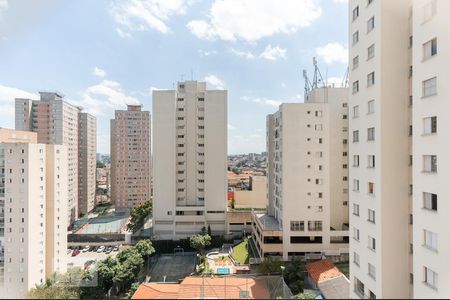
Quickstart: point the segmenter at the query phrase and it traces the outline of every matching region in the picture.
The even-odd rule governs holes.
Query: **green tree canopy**
[[[198,234],[191,236],[189,240],[190,240],[190,246],[200,252],[201,255],[203,255],[204,250],[207,246],[211,245],[211,236],[207,235],[209,234],[202,235],[204,234]]]
[[[273,257],[269,256],[265,258],[257,268],[257,272],[265,274],[280,274],[281,272],[281,266],[283,266],[283,262],[282,261],[278,259],[274,259]]]
[[[154,253],[155,253],[155,250],[150,240],[146,239],[138,242],[135,246],[135,247],[142,257],[145,258],[149,256]]]
[[[133,232],[134,233],[144,226],[146,220],[151,213],[152,211],[152,203],[151,201],[147,201],[142,204],[133,208],[131,212],[130,219],[130,221],[127,226],[127,229]]]

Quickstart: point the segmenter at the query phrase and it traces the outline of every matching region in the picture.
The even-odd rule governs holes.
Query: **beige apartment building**
[[[37,284],[41,284],[55,272],[65,272],[67,268],[67,157],[66,147],[62,145],[37,144],[38,134],[30,132],[0,129],[0,150],[4,185],[0,199],[4,204],[4,235],[3,239],[4,259],[4,269],[0,298],[24,298],[27,292]]]
[[[78,182],[79,187],[78,206],[78,215],[85,215],[91,211],[92,211],[95,205],[96,187],[96,146],[97,142],[96,129],[96,118],[88,113],[79,113],[79,126],[78,130],[79,136],[78,142],[79,156],[79,166],[78,173],[79,171]]]
[[[68,180],[67,184],[68,206],[68,221],[67,226],[78,217],[78,181],[79,174],[78,169],[79,155],[78,151],[79,145],[79,141],[78,124],[80,108],[74,106],[63,100],[63,96],[57,93],[45,92],[40,92],[40,100],[36,100],[17,98],[15,101],[15,129],[18,130],[32,131],[38,133],[38,143],[47,144],[66,145],[68,153]]]
[[[450,208],[448,187],[450,176],[450,105],[449,101],[450,97],[450,1],[444,0],[413,0],[413,52],[412,64],[414,73],[413,80],[413,95],[412,114],[413,136],[413,219],[414,237],[413,256],[414,266],[413,270],[414,298],[450,298],[450,247],[449,216]]]
[[[169,90],[153,91],[153,135],[154,139],[153,148],[153,169],[154,173],[153,200],[153,219],[155,239],[175,239],[186,238],[201,231],[202,227],[210,226],[212,233],[222,235],[226,233],[227,187],[227,91],[217,90],[207,90],[206,83],[194,81],[186,81],[177,84],[177,90]]]
[[[261,208],[267,208],[267,176],[257,176],[251,175],[249,179],[249,188],[244,190],[240,189],[234,189],[234,208],[238,209]]]
[[[150,111],[142,111],[142,105],[127,105],[127,110],[115,110],[115,119],[111,119],[111,200],[117,210],[129,210],[149,200],[151,196],[151,120]]]
[[[349,129],[350,135],[350,206],[352,210],[350,217],[351,232],[350,247],[351,262],[350,266],[351,298],[412,298],[411,272],[412,264],[412,206],[411,185],[412,181],[411,156],[411,106],[413,97],[411,75],[412,17],[411,0],[349,0],[349,21],[350,99],[349,103],[350,115]]]
[[[346,258],[348,254],[348,132],[348,110],[347,106],[348,88],[313,88],[305,96],[305,103],[283,103],[277,112],[267,117],[268,186],[268,214],[253,212],[253,237],[261,258],[267,255],[282,256],[284,261],[295,256],[320,259],[323,255],[331,257]]]

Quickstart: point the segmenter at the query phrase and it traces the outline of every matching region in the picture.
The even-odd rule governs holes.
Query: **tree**
[[[64,275],[58,274],[53,274],[52,277],[48,278],[44,284],[38,285],[34,288],[29,291],[28,296],[33,299],[79,299],[80,295],[77,287],[72,285],[67,284],[67,280]]]
[[[142,240],[138,242],[135,246],[135,247],[141,256],[145,259],[146,259],[155,252],[155,250],[150,240],[146,239],[147,240]]]
[[[278,259],[274,259],[273,257],[269,256],[265,258],[257,268],[258,273],[269,274],[277,274],[281,273],[281,266],[284,264]]]
[[[128,291],[132,284],[136,279],[144,263],[144,260],[138,250],[134,247],[131,247],[124,250],[117,255],[118,264],[115,266],[114,271],[113,283],[118,287],[119,291]]]
[[[200,252],[201,255],[203,255],[204,250],[207,246],[211,245],[211,236],[210,236],[207,234],[203,235],[201,234],[198,234],[194,235],[189,238],[190,242],[190,246]]]
[[[148,216],[151,214],[152,210],[152,203],[151,201],[147,201],[142,204],[138,206],[133,208],[130,215],[130,220],[126,228],[134,233],[143,227]]]
[[[293,294],[297,294],[303,292],[303,286],[306,269],[305,263],[299,258],[296,257],[290,262],[286,264],[286,268],[284,272],[284,279],[286,283],[289,287]]]
[[[130,289],[127,294],[127,298],[129,299],[133,298],[132,297],[139,287],[141,283],[137,282],[135,282],[131,285]]]
[[[112,287],[114,283],[113,279],[115,275],[115,269],[118,264],[118,263],[117,259],[110,257],[108,257],[108,258],[102,261],[98,262],[97,267],[98,280],[99,286],[103,292],[105,294],[109,293],[108,292]]]
[[[307,292],[305,293],[301,293],[296,296],[297,299],[315,299],[315,295],[312,294]]]
[[[212,236],[211,227],[209,224],[208,227],[207,234],[210,236]]]

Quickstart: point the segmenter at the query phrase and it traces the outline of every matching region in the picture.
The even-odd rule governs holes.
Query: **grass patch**
[[[233,246],[233,251],[232,256],[234,260],[242,265],[248,264],[249,262],[249,254],[247,248],[248,244],[248,240],[246,238],[245,240],[234,247]]]

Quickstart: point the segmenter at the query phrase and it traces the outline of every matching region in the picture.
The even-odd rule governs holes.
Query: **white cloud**
[[[138,99],[125,93],[118,82],[114,81],[106,80],[102,80],[100,83],[89,87],[83,92],[81,94],[82,97],[80,101],[73,101],[75,104],[83,107],[85,111],[90,113],[96,116],[101,116],[105,115],[105,108],[118,109],[122,108],[128,104],[139,104]]]
[[[240,57],[245,57],[243,58],[249,59],[260,58],[270,60],[276,60],[279,58],[286,58],[286,54],[287,50],[278,46],[274,47],[270,44],[266,46],[266,48],[257,56],[252,53],[253,52],[247,51],[242,51],[236,50],[232,48],[231,52]]]
[[[255,58],[255,55],[249,51],[240,51],[233,49],[231,49],[231,52],[240,57],[243,57],[247,59],[251,59]]]
[[[170,32],[170,29],[166,23],[171,16],[185,14],[187,9],[194,1],[192,0],[115,0],[111,6],[110,12],[113,18],[120,26],[116,30],[120,37],[125,38],[131,37],[131,32],[136,31],[145,31],[149,29],[156,30],[164,34]]]
[[[215,0],[210,9],[209,13],[208,20],[192,20],[187,25],[193,34],[202,39],[220,39],[228,41],[242,40],[253,42],[265,37],[280,33],[288,34],[293,33],[300,29],[311,25],[322,13],[321,8],[317,5],[315,0],[283,0],[281,5],[279,0]]]
[[[230,124],[229,123],[227,127],[228,129],[228,130],[232,131],[230,130],[234,130],[238,129],[234,126]]]
[[[212,86],[216,89],[219,90],[223,90],[225,89],[225,85],[224,81],[220,79],[214,75],[209,75],[204,78],[205,82]]]
[[[256,97],[255,97],[244,96],[240,98],[245,101],[248,101],[260,104],[265,105],[271,106],[277,108],[284,102],[282,101],[272,99]]]
[[[214,50],[210,51],[205,50],[201,49],[199,50],[198,51],[200,55],[205,57],[217,54],[217,51]]]
[[[348,49],[347,49],[342,45],[341,44],[336,42],[337,43],[330,43],[328,44],[323,47],[316,48],[316,54],[318,57],[323,59],[327,64],[331,64],[335,62],[346,64],[348,63]]]
[[[14,108],[15,98],[39,99],[39,95],[25,91],[14,87],[10,87],[2,85],[0,85],[0,127],[9,128],[14,128],[14,113],[15,115]]]
[[[265,49],[260,55],[260,57],[269,60],[276,60],[279,58],[286,58],[286,54],[287,50],[280,47],[279,46],[273,47],[269,44]]]
[[[334,3],[344,4],[348,4],[348,0],[333,0]]]
[[[7,9],[8,7],[8,0],[0,0],[0,10],[3,9]]]
[[[95,67],[93,72],[93,76],[94,75],[98,77],[102,78],[106,76],[106,72],[103,70],[97,67]]]

